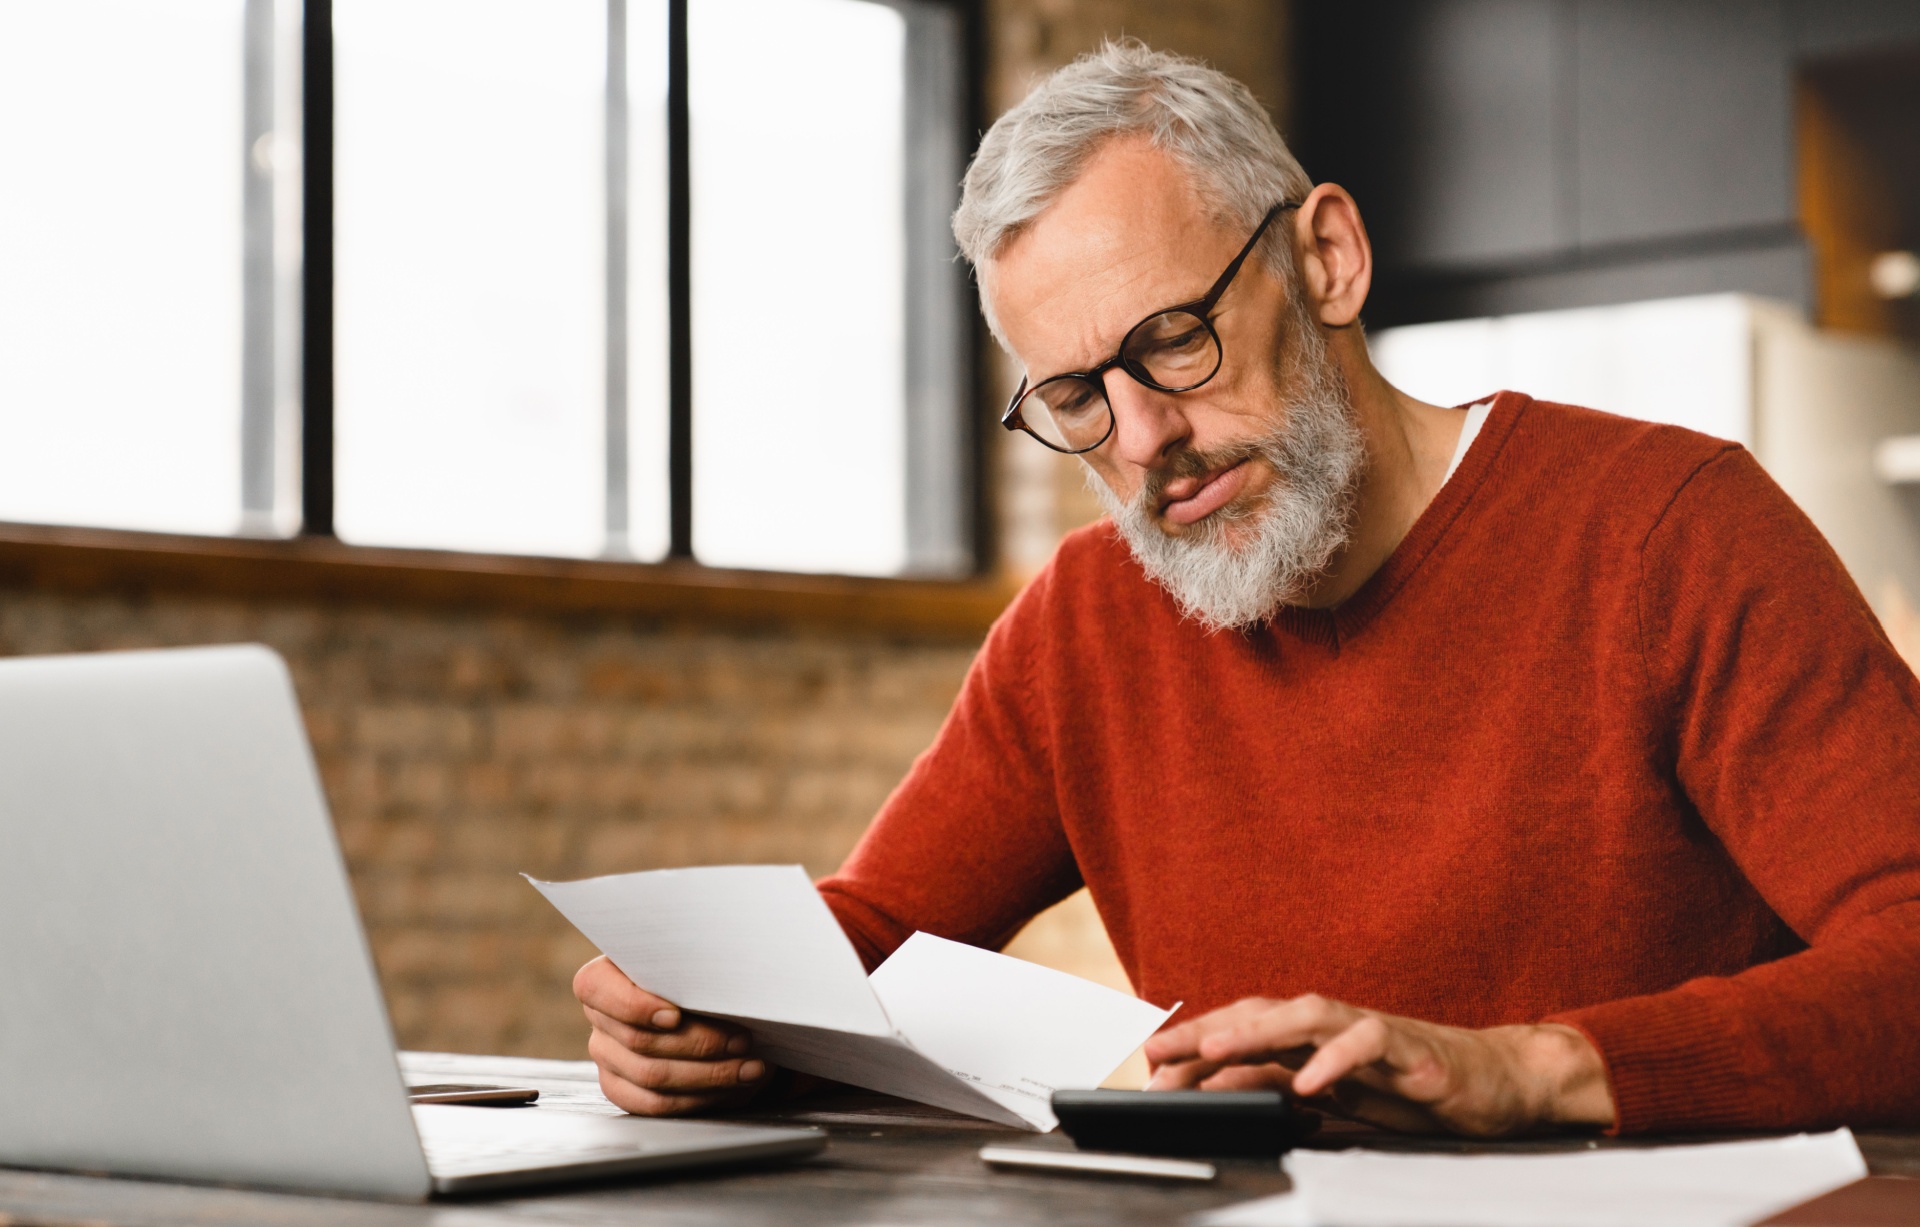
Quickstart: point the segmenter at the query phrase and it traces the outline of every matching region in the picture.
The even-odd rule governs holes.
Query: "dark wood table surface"
[[[846,1094],[812,1096],[785,1108],[728,1119],[807,1123],[828,1130],[832,1141],[817,1157],[783,1165],[537,1191],[506,1197],[407,1205],[0,1168],[0,1227],[183,1227],[190,1224],[370,1227],[525,1227],[530,1224],[806,1225],[845,1224],[861,1227],[993,1223],[1045,1225],[1178,1223],[1206,1210],[1288,1189],[1288,1180],[1273,1162],[1222,1160],[1217,1181],[1200,1184],[997,1171],[982,1164],[976,1154],[984,1144],[1071,1145],[1055,1133],[1044,1138],[882,1096]],[[401,1058],[410,1082],[453,1081],[507,1082],[540,1088],[538,1111],[616,1114],[599,1093],[589,1063],[409,1053]],[[1613,1143],[1574,1139],[1490,1145],[1400,1138],[1333,1124],[1316,1145],[1435,1150],[1560,1150]],[[1856,1132],[1874,1174],[1920,1175],[1920,1132]]]

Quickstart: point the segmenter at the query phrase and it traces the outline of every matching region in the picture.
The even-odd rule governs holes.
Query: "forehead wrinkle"
[[[1216,245],[1228,245],[1218,262],[1231,258],[1233,237],[1217,231],[1220,223],[1195,190],[1189,174],[1160,151],[1136,139],[1112,142],[1090,162],[1079,179],[1001,249],[983,281],[1010,340],[1018,332],[1034,377],[1087,369],[1109,358],[1127,330],[1150,313],[1199,296],[1217,273],[1213,259],[1196,255]]]
[[[1041,347],[1039,367],[1028,372],[1036,381],[1059,374],[1088,370],[1113,356],[1127,331],[1152,312],[1174,304],[1178,292],[1161,283],[1173,281],[1158,252],[1129,249],[1120,259],[1090,274],[1052,276],[1044,293],[1019,313],[1057,335],[1058,342]],[[1057,348],[1059,359],[1049,356]]]
[[[1051,296],[1042,308],[1068,312],[1079,343],[1069,352],[1063,370],[1087,370],[1108,359],[1118,348],[1126,332],[1157,307],[1142,304],[1152,299],[1151,285],[1156,271],[1149,262],[1136,258],[1129,261],[1131,270],[1114,269],[1111,276],[1089,279],[1094,284],[1080,287],[1090,291],[1092,301],[1077,306],[1057,302],[1069,295],[1070,291]],[[1098,284],[1109,279],[1113,284]]]

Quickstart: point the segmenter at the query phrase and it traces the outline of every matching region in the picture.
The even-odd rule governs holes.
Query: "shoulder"
[[[1683,491],[1699,486],[1702,473],[1732,469],[1771,485],[1752,457],[1740,444],[1680,427],[1640,420],[1584,407],[1507,394],[1501,396],[1511,424],[1496,462],[1500,474],[1497,484],[1511,498],[1530,508],[1555,507],[1573,523],[1607,524],[1632,536],[1642,536],[1667,517]]]
[[[1564,479],[1593,484],[1628,482],[1676,491],[1700,468],[1728,454],[1745,451],[1739,444],[1681,427],[1651,422],[1584,407],[1519,397],[1513,441],[1531,465]]]
[[[1517,414],[1510,457],[1502,458],[1513,481],[1512,495],[1537,507],[1556,507],[1565,527],[1585,542],[1637,560],[1637,580],[1656,608],[1698,596],[1704,608],[1734,609],[1791,594],[1801,604],[1818,597],[1851,614],[1860,603],[1857,589],[1819,530],[1744,446],[1697,432],[1567,405],[1528,400]]]

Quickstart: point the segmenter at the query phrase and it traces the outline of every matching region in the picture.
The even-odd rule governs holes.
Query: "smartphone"
[[[1167,1091],[1061,1090],[1052,1094],[1052,1107],[1063,1131],[1083,1150],[1183,1156],[1277,1156],[1319,1128],[1320,1115],[1298,1106],[1280,1091]]]
[[[414,1104],[434,1103],[441,1104],[471,1104],[508,1106],[530,1104],[537,1100],[540,1093],[537,1089],[473,1084],[429,1084],[407,1087],[410,1102]]]
[[[1036,1147],[989,1145],[979,1151],[980,1159],[990,1166],[1022,1168],[1056,1172],[1205,1182],[1215,1179],[1218,1171],[1213,1164],[1188,1160],[1150,1157],[1129,1154],[1097,1153]]]

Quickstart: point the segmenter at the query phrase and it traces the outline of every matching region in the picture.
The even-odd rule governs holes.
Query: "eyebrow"
[[[1178,310],[1203,309],[1194,313],[1205,319],[1210,319],[1215,308],[1273,222],[1285,211],[1300,207],[1299,202],[1282,199],[1268,210],[1239,251],[1206,291],[1198,298],[1182,300],[1144,314],[1125,330],[1108,358],[1096,361],[1095,365],[1062,371],[1035,380],[1028,371],[1025,379],[1029,387],[1054,379],[1070,376],[1091,377],[1100,367],[1112,364],[1118,359],[1128,336],[1149,319]]]

